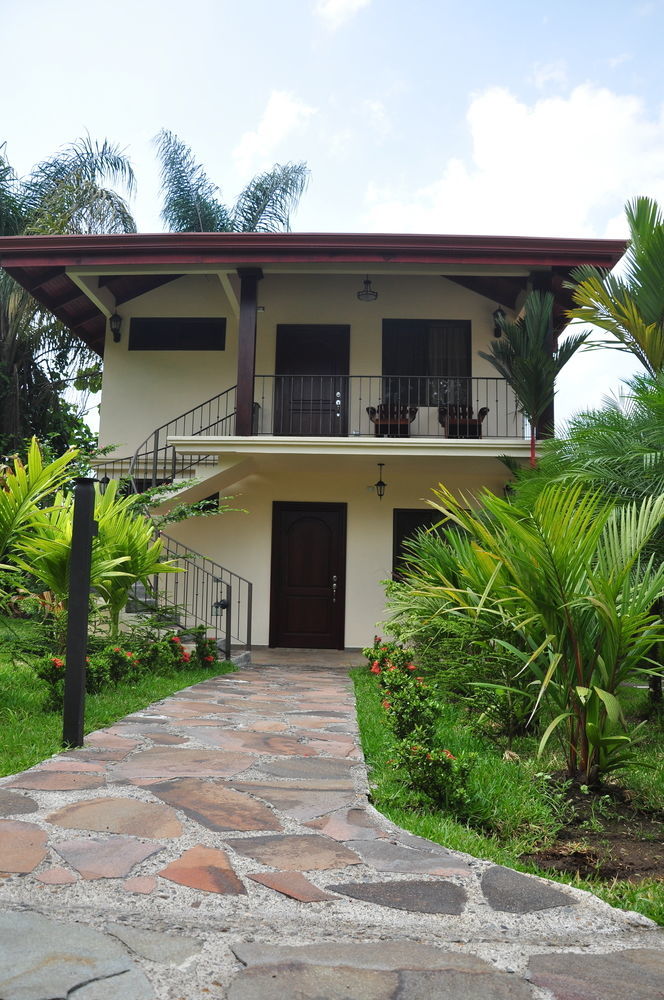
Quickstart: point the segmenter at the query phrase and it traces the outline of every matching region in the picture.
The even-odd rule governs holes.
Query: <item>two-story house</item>
[[[138,488],[165,481],[199,479],[182,494],[188,499],[230,495],[246,511],[181,522],[169,531],[182,545],[208,557],[206,585],[171,576],[172,600],[198,609],[195,620],[206,620],[200,607],[219,607],[219,581],[232,586],[233,641],[285,647],[336,648],[366,644],[383,612],[383,580],[394,572],[405,536],[432,520],[426,500],[439,481],[455,491],[502,490],[508,474],[498,456],[526,459],[528,448],[518,404],[508,386],[478,354],[499,332],[495,312],[517,315],[529,288],[550,289],[555,296],[554,327],[562,328],[569,299],[563,282],[576,264],[613,267],[625,249],[621,241],[418,235],[284,234],[139,234],[135,235],[11,238],[0,239],[0,265],[105,359],[99,443],[116,445],[121,461],[101,466],[99,475],[130,474]]]

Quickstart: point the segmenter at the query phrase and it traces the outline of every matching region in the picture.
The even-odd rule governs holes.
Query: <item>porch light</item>
[[[116,343],[120,342],[121,336],[121,327],[122,321],[120,315],[115,311],[114,314],[110,316],[109,323],[113,337],[113,341]]]
[[[492,314],[494,326],[493,333],[494,337],[500,338],[502,334],[502,325],[506,318],[506,314],[502,308],[499,305]]]
[[[379,294],[372,288],[371,281],[367,274],[363,282],[363,288],[357,292],[357,297],[360,301],[367,302],[375,301]]]
[[[105,474],[99,481],[99,488],[101,495],[105,494],[107,488],[110,482],[110,478]]]
[[[377,463],[379,468],[379,478],[373,486],[380,501],[384,497],[385,491],[387,484],[383,481],[382,474],[384,463]]]

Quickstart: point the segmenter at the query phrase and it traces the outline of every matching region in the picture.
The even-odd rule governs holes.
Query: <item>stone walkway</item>
[[[425,1000],[655,1000],[664,998],[664,932],[641,915],[614,910],[590,895],[443,849],[393,826],[367,804],[367,777],[358,745],[351,686],[344,671],[263,666],[207,681],[89,736],[84,749],[61,754],[0,784],[0,1000]]]

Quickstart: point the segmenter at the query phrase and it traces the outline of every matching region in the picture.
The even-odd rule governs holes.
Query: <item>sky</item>
[[[0,0],[2,38],[0,143],[19,174],[83,132],[119,143],[132,160],[139,184],[131,206],[141,232],[161,231],[159,177],[152,138],[164,126],[188,144],[231,203],[252,175],[279,162],[306,160],[311,172],[310,184],[292,224],[300,232],[420,232],[583,237],[625,237],[624,203],[642,193],[664,202],[664,77],[661,73],[664,0],[557,0],[556,4],[516,0],[409,0],[142,0]],[[598,351],[575,356],[559,381],[558,414],[596,405],[639,366],[625,353]]]

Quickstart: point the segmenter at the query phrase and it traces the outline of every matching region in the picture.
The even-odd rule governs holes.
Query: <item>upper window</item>
[[[128,349],[132,351],[156,350],[161,351],[209,351],[225,349],[226,318],[131,318],[130,324]]]
[[[471,361],[471,322],[462,320],[408,320],[384,319],[383,323],[382,370],[386,377],[385,394],[390,398],[406,404],[431,406],[454,402],[463,402],[470,391]]]

